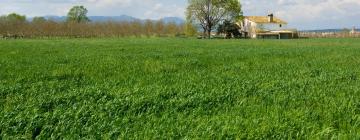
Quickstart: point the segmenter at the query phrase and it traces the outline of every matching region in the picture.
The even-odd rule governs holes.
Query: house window
[[[280,29],[282,26],[282,24],[279,24]]]

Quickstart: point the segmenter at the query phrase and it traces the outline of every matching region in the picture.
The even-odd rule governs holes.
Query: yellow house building
[[[288,29],[288,24],[287,22],[276,17],[275,18],[273,14],[269,14],[268,16],[245,16],[243,20],[238,23],[241,29],[241,32],[246,36],[252,38],[263,38],[282,39],[288,39],[297,37],[297,31],[294,29]]]

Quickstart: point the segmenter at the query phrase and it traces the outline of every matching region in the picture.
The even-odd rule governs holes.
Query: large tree
[[[17,14],[18,13],[12,13],[6,16],[3,16],[2,20],[5,20],[6,22],[17,23],[25,23],[26,21],[26,16]]]
[[[230,21],[234,21],[240,19],[242,15],[241,5],[239,1],[240,0],[188,0],[189,6],[188,4],[187,11],[187,18],[188,22],[196,23],[198,24],[202,27],[204,31],[204,35],[206,35],[209,39],[211,36],[211,31],[220,23],[226,20]]]
[[[68,13],[67,17],[67,21],[71,22],[75,22],[79,23],[88,22],[90,21],[88,17],[87,16],[88,10],[83,6],[76,6],[72,7]]]
[[[1,16],[0,19],[0,35],[7,35],[11,34],[16,36],[13,37],[17,38],[19,36],[17,35],[23,34],[22,29],[24,29],[26,23],[26,16],[20,15],[15,13],[11,13],[11,14],[5,16]],[[8,37],[10,37],[9,35]]]

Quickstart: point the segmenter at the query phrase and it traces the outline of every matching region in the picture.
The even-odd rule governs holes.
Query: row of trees
[[[112,21],[97,23],[93,23],[61,22],[57,22],[49,20],[45,20],[42,18],[38,18],[32,22],[8,21],[4,22],[0,21],[0,34],[4,37],[10,37],[14,38],[21,37],[31,38],[48,37],[123,37],[134,36],[138,37],[143,36],[173,36],[180,35],[184,34],[185,26],[172,23],[165,23],[161,21],[151,21],[149,20],[144,22],[140,21],[126,22],[110,22]]]
[[[61,22],[57,21],[49,20],[43,17],[34,17],[32,21],[27,21],[25,16],[14,13],[4,16],[0,16],[0,36],[7,38],[19,38],[23,37],[30,38],[53,37],[125,37],[134,36],[138,37],[143,36],[173,36],[182,35],[195,36],[197,32],[195,28],[192,25],[188,24],[164,23],[163,21],[145,20],[147,21],[115,22],[111,21],[103,22],[91,22],[87,16],[87,9],[82,6],[74,6],[68,13],[66,21]]]
[[[58,22],[46,19],[43,17],[34,17],[31,22],[27,21],[25,16],[19,15],[15,13],[0,17],[0,36],[5,37],[27,37],[31,38],[38,37],[114,37],[137,36],[171,36],[182,35],[193,36],[197,35],[199,26],[203,29],[203,36],[210,38],[212,32],[217,31],[228,36],[234,36],[239,34],[238,29],[235,22],[242,18],[241,6],[239,0],[188,0],[189,5],[186,12],[187,22],[183,25],[172,23],[165,23],[161,21],[153,21],[149,20],[145,21],[119,22],[100,22],[102,23],[91,22],[87,16],[88,10],[82,6],[75,6],[69,10],[66,21],[62,22]]]
[[[236,23],[243,18],[242,12],[241,5],[239,0],[188,0],[189,5],[188,5],[186,13],[187,19],[187,24],[186,22],[184,33],[190,36],[196,35],[197,30],[193,26],[200,25],[203,30],[203,36],[211,37],[211,33],[216,27],[218,33],[226,34],[224,35],[229,36],[241,36],[238,26],[237,27]],[[78,23],[89,22],[90,20],[86,16],[87,12],[88,12],[86,8],[82,6],[75,6],[69,11],[68,16],[68,21],[74,21]],[[171,30],[171,28],[169,33],[173,33]]]
[[[145,21],[119,22],[110,22],[112,21],[98,23],[94,22],[81,23],[73,22],[58,22],[41,18],[34,18],[33,22],[28,22],[25,20],[11,20],[7,18],[3,17],[0,20],[0,36],[7,38],[18,38],[22,37],[31,38],[54,37],[122,37],[137,36],[135,37],[146,36],[148,37],[153,36],[171,36],[184,35],[184,29],[189,28],[196,30],[191,26],[180,25],[173,23],[165,23],[161,21],[153,21],[149,20]],[[197,33],[195,32],[186,34],[192,36],[193,36]]]

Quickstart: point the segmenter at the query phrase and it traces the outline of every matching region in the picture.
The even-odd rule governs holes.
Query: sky
[[[158,19],[164,17],[180,17],[184,18],[184,15],[187,4],[187,0],[0,0],[0,15],[7,14],[13,12],[23,14],[29,17],[51,15],[64,16],[73,5],[84,5],[89,11],[88,15],[93,16],[110,16],[127,15],[145,19]],[[274,15],[288,22],[290,28],[307,29],[318,29],[341,28],[351,28],[355,26],[360,29],[360,0],[241,0],[243,8],[244,15],[266,15],[270,13],[274,13]]]

